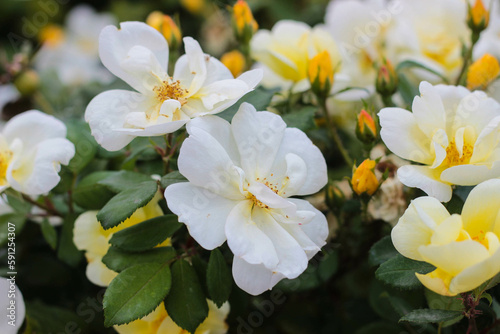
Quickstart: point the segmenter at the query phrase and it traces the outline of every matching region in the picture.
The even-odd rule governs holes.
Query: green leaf
[[[76,215],[68,215],[68,216],[64,218],[57,254],[59,259],[73,267],[77,266],[83,257],[83,253],[79,251],[76,247],[73,242],[73,235],[74,223],[76,219]]]
[[[146,263],[133,266],[122,271],[110,284],[105,293],[103,302],[105,321],[105,326],[108,327],[115,325],[125,324],[143,317],[152,312],[162,301],[166,297],[170,290],[171,284],[171,273],[168,263],[163,264],[153,263]]]
[[[25,333],[49,334],[56,333],[88,333],[88,324],[86,324],[83,318],[71,311],[60,307],[52,306],[43,303],[37,300],[33,302],[26,302],[26,329]],[[19,333],[23,333],[20,330]]]
[[[336,252],[332,250],[330,252],[325,254],[318,266],[318,275],[321,281],[326,282],[337,272],[338,268],[338,257],[337,252]]]
[[[98,171],[100,172],[95,172],[85,177],[78,183],[73,192],[73,199],[76,204],[85,209],[90,210],[97,210],[103,207],[105,203],[109,201],[114,196],[113,192],[103,185],[97,183],[115,173],[111,171]]]
[[[450,201],[447,203],[445,205],[450,214],[461,214],[462,209],[464,204],[464,201],[458,196],[454,194],[453,195]]]
[[[55,229],[49,222],[47,219],[44,219],[41,224],[41,228],[42,234],[47,242],[50,246],[51,248],[55,250],[57,246],[57,233]]]
[[[398,64],[396,71],[398,72],[406,68],[417,68],[422,69],[437,76],[441,79],[442,79],[444,83],[448,83],[448,79],[440,73],[416,61],[411,60],[407,60]]]
[[[416,323],[436,323],[445,322],[456,318],[462,315],[462,311],[445,310],[431,309],[417,309],[419,310],[414,310],[410,312],[401,318],[400,321],[406,321]]]
[[[112,246],[108,250],[107,254],[102,258],[102,262],[110,269],[117,272],[120,272],[127,268],[138,264],[149,263],[151,262],[156,263],[165,263],[174,258],[177,254],[174,248],[170,247],[160,247],[139,253],[132,253],[124,251],[116,247]]]
[[[232,282],[233,282],[231,273],[223,256],[219,249],[214,249],[211,253],[208,264],[207,271],[207,277],[206,279],[209,297],[220,308],[229,298],[232,288]]]
[[[150,176],[143,174],[129,171],[121,170],[123,171],[116,172],[104,179],[98,182],[98,183],[107,187],[112,191],[116,193],[123,191],[136,186],[140,183],[150,181],[153,179]]]
[[[257,111],[264,111],[269,105],[273,96],[279,89],[268,90],[260,87],[245,95],[232,106],[216,115],[230,122],[242,103],[247,102],[251,104],[255,107]]]
[[[414,273],[426,274],[434,270],[436,268],[428,263],[412,260],[404,257],[400,255],[390,259],[380,265],[376,272],[376,277],[386,283],[402,289],[410,289],[420,287],[422,286]]]
[[[465,202],[469,194],[474,187],[472,186],[456,186],[456,188],[454,192],[463,202]]]
[[[91,134],[89,126],[86,122],[79,120],[72,120],[66,123],[67,129],[68,129],[67,134],[68,139],[75,145],[75,156],[71,160],[68,167],[73,173],[79,173],[93,159],[96,154],[98,145],[97,143]]]
[[[158,245],[174,234],[182,225],[179,223],[176,215],[165,215],[150,219],[117,232],[113,235],[109,242],[113,245],[127,251],[138,252],[150,249]]]
[[[377,266],[398,255],[397,251],[394,247],[390,236],[385,236],[374,244],[371,248],[369,252],[369,263],[373,266]]]
[[[22,197],[18,197],[13,195],[7,194],[6,196],[8,205],[15,211],[18,213],[26,214],[26,213],[30,212],[31,208],[31,204],[25,201]]]
[[[17,238],[19,234],[22,230],[25,224],[26,219],[24,215],[16,213],[9,213],[0,215],[0,247],[6,244],[8,240],[9,235],[7,233],[15,233],[15,238]],[[9,223],[14,224],[15,226],[15,232],[9,232]]]
[[[136,187],[130,188],[121,192],[109,200],[105,206],[98,212],[97,217],[98,221],[100,222],[104,229],[108,229],[117,226],[131,216],[137,209],[147,205],[153,198],[157,191],[157,183],[154,181],[149,181],[138,184]]]
[[[406,104],[410,106],[412,105],[413,100],[419,93],[418,87],[414,86],[409,80],[405,74],[399,73],[398,76],[399,83],[398,88],[398,90]]]
[[[282,117],[288,127],[292,127],[297,128],[303,131],[307,131],[316,127],[316,123],[314,122],[314,118],[317,108],[312,106],[307,106],[297,111],[287,114],[283,115]]]
[[[196,332],[196,329],[204,320],[208,315],[208,305],[201,286],[195,271],[187,261],[183,260],[177,260],[172,266],[172,290],[165,300],[165,305],[167,312],[175,323],[180,327],[192,333]]]
[[[425,298],[426,296],[428,306],[432,309],[446,310],[459,311],[463,311],[464,307],[461,299],[457,296],[452,297],[444,296],[438,294],[428,289],[425,289]],[[442,328],[447,327],[456,323],[462,319],[464,315],[461,315],[456,318],[442,323]]]
[[[160,183],[161,183],[161,187],[165,189],[166,188],[170,185],[176,183],[183,182],[187,182],[188,180],[178,171],[174,171],[162,177]]]

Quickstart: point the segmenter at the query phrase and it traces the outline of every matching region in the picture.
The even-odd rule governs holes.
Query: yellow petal
[[[422,284],[429,289],[441,295],[446,296],[452,296],[457,295],[450,292],[449,287],[448,289],[452,276],[439,269],[437,269],[432,272],[425,275],[420,274],[416,273],[417,277]]]
[[[462,221],[460,215],[454,214],[439,224],[436,228],[431,238],[431,244],[436,245],[444,245],[457,240],[459,237],[462,230]]]

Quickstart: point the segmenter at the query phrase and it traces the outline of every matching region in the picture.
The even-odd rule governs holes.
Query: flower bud
[[[326,196],[325,201],[327,205],[331,210],[336,211],[340,211],[345,202],[346,198],[346,197],[344,193],[342,191],[337,185],[333,184],[329,184],[326,190]]]
[[[38,75],[34,70],[28,69],[18,75],[14,81],[15,86],[22,96],[29,96],[36,92],[40,85],[40,79]]]
[[[351,182],[352,187],[354,192],[359,195],[365,194],[365,193],[371,196],[375,193],[379,186],[379,182],[375,176],[374,171],[376,164],[375,160],[366,159],[356,168],[355,166],[353,169],[353,174]]]
[[[56,46],[61,43],[64,39],[65,35],[63,29],[57,25],[51,24],[49,24],[45,26],[40,30],[38,37],[41,43],[48,45],[52,47]]]
[[[188,11],[192,14],[195,15],[201,14],[204,11],[205,7],[205,0],[181,0],[181,5]]]
[[[244,71],[246,63],[244,55],[240,52],[236,50],[234,50],[224,54],[221,58],[221,62],[229,69],[235,78],[241,74]]]
[[[467,75],[467,87],[469,90],[486,89],[488,85],[496,79],[500,73],[500,65],[498,61],[495,57],[490,54],[485,54],[484,56],[473,63],[469,68]]]
[[[322,97],[326,97],[330,92],[331,88],[333,84],[334,76],[334,70],[331,58],[329,53],[326,50],[320,53],[319,53],[309,61],[308,72],[308,78],[312,89],[315,94]]]
[[[233,16],[232,14],[233,25],[236,37],[242,44],[247,45],[255,32],[257,31],[258,25],[254,18],[252,13],[246,1],[242,0],[238,0],[233,7]]]
[[[160,32],[164,36],[168,43],[170,50],[175,50],[179,47],[182,37],[181,31],[177,25],[172,18],[168,15],[166,15],[159,11],[154,11],[146,18],[146,23]]]
[[[359,114],[357,118],[357,123],[355,132],[358,139],[365,144],[372,144],[376,139],[378,134],[377,129],[375,122],[373,118],[366,110],[362,110]]]
[[[489,11],[485,7],[482,0],[476,0],[474,7],[469,5],[468,18],[468,25],[474,33],[479,33],[487,28],[489,23]]]
[[[391,62],[385,59],[384,59],[381,66],[378,69],[378,73],[376,81],[376,90],[381,96],[385,96],[389,97],[396,93],[398,86],[398,79],[397,74]]]

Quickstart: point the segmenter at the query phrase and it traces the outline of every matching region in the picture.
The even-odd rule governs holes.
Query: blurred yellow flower
[[[254,18],[251,10],[246,1],[242,0],[238,0],[233,7],[233,22],[236,36],[242,43],[247,44],[258,29],[258,25]]]
[[[64,38],[65,38],[65,34],[63,30],[60,26],[53,24],[49,24],[40,29],[38,37],[40,41],[40,42],[49,46],[52,47],[56,46],[63,42]]]
[[[482,0],[476,0],[474,6],[469,8],[469,14],[468,23],[472,30],[478,30],[479,32],[483,30],[488,26],[489,22],[489,16],[490,16],[489,12],[486,8]]]
[[[205,7],[205,0],[181,0],[181,5],[188,11],[192,14],[196,15],[201,13]]]
[[[333,84],[334,76],[334,69],[330,55],[328,51],[324,50],[316,55],[309,61],[308,72],[308,78],[312,88],[315,93],[322,96],[327,96],[329,93]]]
[[[441,295],[452,296],[475,289],[479,286],[493,277],[500,272],[500,214],[500,180],[494,179],[482,183],[471,191],[464,205],[461,215],[456,214],[450,215],[444,206],[436,199],[432,197],[420,197],[412,202],[392,231],[392,241],[396,249],[404,256],[414,260],[427,262],[435,266],[435,270],[425,275],[416,273],[417,278],[429,289]]]
[[[379,186],[379,182],[374,172],[374,170],[376,163],[374,160],[366,159],[356,168],[354,168],[351,184],[353,189],[356,194],[360,195],[365,193],[371,196],[375,193]]]
[[[246,64],[245,58],[243,54],[237,50],[233,50],[224,54],[221,58],[221,62],[229,69],[234,77],[236,77],[240,75],[244,71]]]
[[[375,122],[373,118],[366,110],[362,110],[359,114],[357,118],[356,135],[363,143],[371,143],[377,136],[377,128]]]
[[[150,13],[146,20],[146,23],[160,32],[164,36],[168,43],[170,49],[173,50],[177,49],[179,45],[182,38],[181,32],[179,28],[172,18],[168,15],[166,15],[159,11],[155,11]]]
[[[473,63],[470,67],[468,71],[467,78],[467,88],[470,90],[474,90],[479,89],[484,90],[491,83],[497,78],[500,73],[500,65],[498,61],[495,57],[490,54],[485,54],[484,56]]]

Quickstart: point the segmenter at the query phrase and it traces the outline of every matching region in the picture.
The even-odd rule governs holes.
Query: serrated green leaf
[[[461,299],[457,296],[452,297],[444,296],[438,294],[428,289],[425,289],[425,295],[429,308],[433,309],[448,310],[459,311],[463,311],[464,307]],[[442,327],[447,327],[456,323],[462,319],[464,315],[461,315],[454,319],[447,321],[443,322]]]
[[[157,192],[157,183],[154,181],[146,181],[148,182],[143,182],[134,187],[121,192],[108,201],[104,207],[98,212],[97,217],[98,221],[100,222],[104,229],[108,229],[117,226],[128,218],[139,208],[144,206],[149,203]]]
[[[232,288],[232,275],[222,254],[218,249],[214,249],[211,253],[208,264],[207,271],[207,275],[206,279],[208,292],[210,299],[220,308],[229,298]]]
[[[188,180],[178,171],[174,171],[162,177],[160,183],[161,183],[161,187],[165,189],[166,188],[170,185],[176,183],[183,182],[187,182]]]
[[[172,266],[172,290],[165,300],[165,305],[167,312],[174,322],[180,327],[192,333],[196,332],[196,329],[204,320],[208,315],[208,305],[201,286],[194,269],[189,263],[184,260],[178,260]]]
[[[308,106],[299,110],[282,116],[283,120],[284,120],[288,127],[292,127],[297,128],[303,131],[307,131],[316,127],[316,125],[314,121],[314,117],[317,110],[317,108],[312,106]]]
[[[72,120],[66,123],[67,129],[68,129],[67,134],[68,139],[75,145],[75,154],[67,167],[74,173],[79,173],[93,159],[96,154],[98,145],[97,143],[91,134],[89,126],[86,122],[79,120]]]
[[[369,252],[369,263],[373,266],[379,265],[392,258],[398,255],[397,251],[394,247],[390,236],[385,236],[374,244],[371,248]]]
[[[47,219],[44,219],[41,224],[41,228],[42,234],[47,242],[50,246],[51,248],[55,250],[57,246],[57,233],[55,229],[49,222]]]
[[[410,312],[401,318],[400,321],[406,321],[416,323],[437,323],[449,321],[454,319],[462,315],[461,311],[446,310],[430,309],[417,309],[419,310],[414,310]]]
[[[269,105],[274,94],[279,90],[277,89],[269,90],[259,87],[245,95],[232,106],[217,115],[218,116],[230,122],[242,103],[246,102],[251,104],[255,107],[257,111],[264,111]]]
[[[112,246],[108,250],[107,254],[102,258],[102,262],[110,269],[117,272],[120,272],[127,268],[138,264],[149,263],[151,262],[156,263],[165,263],[174,258],[177,254],[174,248],[170,247],[158,247],[144,252],[136,253],[132,253],[124,251],[116,247]]]
[[[434,270],[436,268],[428,263],[412,260],[399,255],[388,260],[380,265],[376,272],[376,277],[386,283],[398,288],[405,289],[410,289],[423,286],[422,285],[414,273],[426,274]]]
[[[111,171],[98,171],[100,172],[95,172],[85,177],[78,183],[73,192],[73,199],[76,204],[81,207],[88,210],[97,210],[103,207],[115,194],[106,187],[98,183],[100,181],[115,173]]]
[[[148,263],[132,266],[122,271],[110,284],[105,293],[103,302],[105,321],[105,326],[108,327],[115,325],[125,324],[143,317],[152,312],[162,301],[168,294],[170,290],[172,280],[171,273],[168,263],[161,264],[155,263]]]
[[[126,190],[130,188],[135,187],[139,184],[143,182],[151,181],[152,179],[150,176],[143,174],[129,171],[121,170],[123,171],[116,172],[104,179],[98,182],[100,184],[105,186],[112,191],[116,193]]]
[[[76,247],[73,242],[73,235],[74,223],[77,216],[74,214],[68,216],[64,218],[63,223],[57,254],[59,259],[73,267],[76,267],[83,257],[83,253],[79,251]]]
[[[174,234],[182,225],[178,221],[177,215],[165,215],[150,219],[117,232],[113,235],[109,242],[113,245],[127,251],[138,252],[150,249],[158,245]]]

